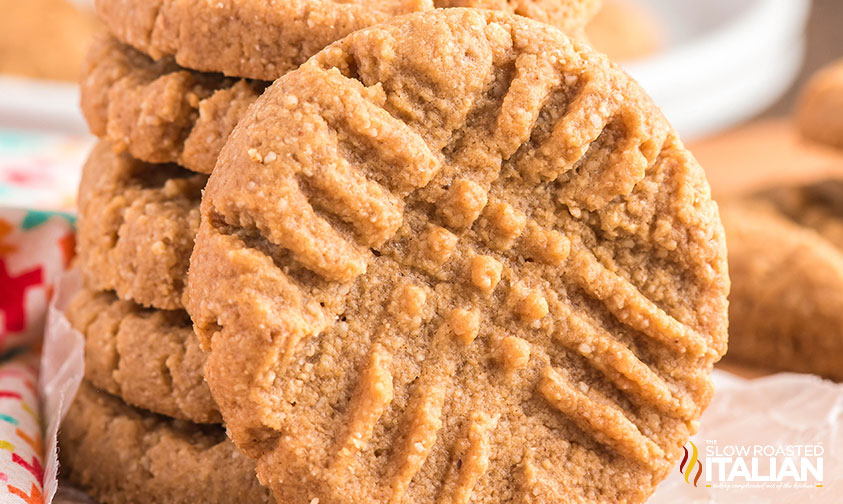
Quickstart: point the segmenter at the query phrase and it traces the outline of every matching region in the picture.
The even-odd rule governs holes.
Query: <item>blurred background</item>
[[[624,66],[645,88],[707,167],[716,193],[719,185],[718,171],[730,171],[741,158],[728,153],[719,157],[734,160],[721,169],[718,157],[723,149],[724,137],[731,142],[740,136],[741,126],[760,122],[768,127],[778,119],[780,129],[774,134],[783,135],[783,118],[789,117],[801,86],[812,73],[832,60],[843,57],[843,3],[840,0],[605,0],[605,6],[586,31],[592,44]],[[77,106],[78,94],[75,82],[88,40],[101,29],[88,0],[0,0],[0,204],[38,205],[56,208],[72,205],[72,192],[79,167],[91,140]],[[781,138],[770,134],[763,135],[781,144]],[[32,185],[19,183],[23,179],[34,178]],[[9,189],[10,180],[18,182],[13,192]],[[59,185],[63,196],[55,198]]]

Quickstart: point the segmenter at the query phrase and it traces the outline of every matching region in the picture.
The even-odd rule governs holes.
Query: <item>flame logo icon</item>
[[[683,447],[684,452],[684,456],[680,464],[680,473],[684,475],[685,482],[691,484],[690,478],[696,467],[696,474],[693,480],[693,484],[696,488],[699,478],[701,477],[702,469],[701,463],[698,459],[698,450],[695,444],[691,441],[689,441],[692,448],[691,452],[685,447]]]

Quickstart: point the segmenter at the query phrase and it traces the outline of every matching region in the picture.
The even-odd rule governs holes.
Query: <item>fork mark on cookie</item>
[[[502,159],[509,159],[531,136],[542,109],[542,105],[547,102],[555,88],[559,85],[562,76],[546,58],[531,54],[521,54],[515,60],[516,74],[501,102],[500,110],[495,121],[493,142],[500,152]]]
[[[422,371],[416,391],[410,399],[410,405],[404,413],[408,428],[408,433],[393,463],[396,469],[392,478],[390,504],[396,504],[401,502],[414,477],[421,469],[436,443],[438,432],[443,427],[442,410],[445,403],[447,390],[453,378],[456,360],[452,352],[456,347],[453,331],[447,322],[435,329],[429,353]]]
[[[574,167],[587,153],[592,143],[597,140],[610,121],[618,106],[614,98],[608,95],[607,84],[601,80],[594,80],[585,84],[579,94],[570,101],[568,108],[560,120],[555,123],[548,139],[534,151],[519,161],[518,165],[525,177],[531,179],[554,180]]]
[[[325,111],[324,117],[336,131],[341,142],[354,152],[361,160],[360,164],[370,175],[384,178],[386,184],[399,193],[404,194],[425,186],[441,168],[440,160],[435,156],[419,133],[403,121],[390,114],[383,106],[383,90],[377,87],[368,88],[360,81],[344,76],[335,69],[322,71],[324,78],[336,87],[341,96],[318,96],[313,98],[321,103]]]
[[[307,190],[308,200],[312,206],[336,216],[354,227],[356,238],[366,246],[379,246],[401,226],[403,215],[403,202],[390,193],[378,183],[367,178],[358,170],[341,157],[326,155],[324,160],[314,159],[318,162],[333,163],[333,170],[319,170],[307,176],[300,177]]]
[[[474,487],[489,467],[492,446],[491,435],[497,425],[500,415],[493,416],[481,411],[476,411],[471,414],[465,434],[455,444],[455,451],[453,459],[438,499],[438,504],[466,504],[470,501]]]
[[[609,379],[621,390],[628,393],[642,404],[652,404],[662,412],[686,418],[694,412],[694,403],[683,397],[678,398],[673,395],[669,386],[655,371],[637,357],[633,351],[613,337],[608,331],[576,314],[567,304],[561,303],[554,309],[554,314],[560,317],[560,325],[553,335],[556,340],[566,347],[580,354]]]
[[[708,349],[705,339],[695,331],[672,317],[641,293],[633,284],[605,267],[590,252],[580,251],[570,257],[567,269],[567,275],[582,288],[591,295],[602,302],[606,307],[620,322],[681,353],[687,353],[694,357],[702,357]]]
[[[596,441],[615,450],[621,455],[632,459],[646,466],[657,465],[664,455],[663,450],[653,441],[642,434],[636,425],[627,418],[623,410],[597,391],[582,384],[579,388],[568,380],[563,370],[547,366],[542,370],[538,390],[551,406],[572,419],[579,427],[593,436]]]
[[[343,441],[339,443],[335,458],[332,464],[332,470],[339,472],[347,472],[354,456],[365,448],[372,435],[375,426],[393,399],[393,378],[388,369],[391,364],[392,357],[384,347],[377,345],[371,355],[369,364],[360,377],[355,395],[347,417],[348,431]]]

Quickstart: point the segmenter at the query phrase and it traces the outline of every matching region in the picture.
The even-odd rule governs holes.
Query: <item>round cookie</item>
[[[72,326],[85,336],[85,378],[95,386],[119,397],[129,404],[157,413],[198,423],[219,423],[222,418],[203,378],[203,367],[206,359],[193,332],[191,321],[185,312],[145,309],[130,301],[119,300],[112,292],[96,292],[85,288],[79,292],[67,309],[66,315]]]
[[[823,69],[813,76],[803,90],[796,111],[796,118],[799,129],[804,137],[834,147],[843,149],[843,60],[839,60]]]
[[[79,264],[89,286],[96,290],[114,290],[121,299],[130,299],[144,306],[165,309],[182,309],[182,294],[194,238],[199,222],[199,200],[208,176],[191,172],[172,164],[149,164],[136,160],[128,155],[114,153],[109,143],[102,141],[96,145],[83,169],[78,198],[79,216],[77,246]]]
[[[99,37],[90,47],[80,83],[81,107],[92,133],[109,140],[115,149],[127,152],[137,159],[152,163],[175,163],[197,172],[210,173],[228,136],[249,105],[258,97],[267,84],[262,81],[245,81],[183,69],[167,58],[156,61],[111,37]]]
[[[733,201],[722,205],[722,215],[727,237],[732,290],[730,296],[730,336],[728,360],[779,370],[816,374],[843,382],[843,371],[840,365],[843,354],[843,258],[839,248],[812,230],[798,225],[786,218],[771,205],[761,202]]]
[[[233,500],[246,504],[275,502],[255,477],[254,463],[238,451],[220,426],[200,426],[143,412],[131,407],[83,382],[59,430],[60,475],[88,492],[101,504],[136,502],[155,504],[229,503]]]
[[[156,59],[172,55],[181,66],[201,71],[218,72],[226,75],[271,81],[297,67],[309,57],[331,43],[356,30],[386,21],[399,15],[441,7],[464,6],[500,8],[555,24],[564,30],[579,31],[598,8],[600,0],[356,0],[337,2],[326,0],[303,0],[295,2],[284,2],[261,0],[225,0],[213,2],[198,0],[96,0],[97,11],[112,33],[119,39]]]
[[[673,467],[713,392],[708,372],[726,349],[728,276],[722,227],[702,170],[635,82],[606,59],[547,25],[494,11],[445,9],[408,16],[351,34],[274,83],[248,111],[226,143],[203,196],[201,224],[192,258],[186,300],[201,342],[210,352],[204,373],[234,442],[258,461],[258,478],[289,504],[373,502],[643,502]]]

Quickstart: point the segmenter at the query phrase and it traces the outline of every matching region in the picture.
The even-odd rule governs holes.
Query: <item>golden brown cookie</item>
[[[727,237],[732,288],[730,299],[730,336],[728,360],[779,370],[812,373],[843,382],[843,368],[839,365],[843,358],[843,257],[839,243],[835,246],[814,230],[795,224],[766,201],[733,201],[722,205],[722,215]]]
[[[147,413],[129,406],[112,396],[96,390],[84,381],[59,430],[60,475],[88,492],[101,504],[144,503],[157,504],[230,503],[234,501],[246,504],[274,502],[268,491],[260,485],[254,474],[254,463],[238,451],[220,426],[200,426]]]
[[[191,321],[185,312],[145,309],[130,301],[119,300],[112,292],[98,292],[85,288],[79,292],[65,312],[72,326],[84,335],[86,341],[85,352],[85,377],[96,387],[118,396],[129,404],[157,413],[199,423],[218,423],[222,419],[204,380],[203,367],[206,359],[193,332]]]
[[[182,307],[182,294],[191,251],[199,220],[199,199],[208,176],[194,173],[172,164],[153,165],[136,160],[125,154],[115,154],[108,142],[102,141],[96,145],[83,169],[78,198],[79,216],[77,243],[79,265],[90,287],[96,290],[114,290],[121,299],[130,299],[142,305],[163,309],[178,309]]]
[[[728,280],[723,232],[702,171],[637,83],[603,57],[547,25],[494,11],[444,9],[405,17],[349,35],[274,83],[248,111],[225,145],[202,200],[202,221],[193,254],[186,300],[201,342],[211,352],[204,372],[233,441],[258,461],[258,476],[284,503],[428,502],[643,502],[672,467],[712,394],[709,370],[726,348]]]
[[[812,77],[802,92],[796,113],[797,123],[803,136],[811,140],[843,149],[843,60],[839,60],[823,69]]]
[[[645,6],[630,0],[606,0],[596,15],[586,27],[586,35],[589,43],[598,50],[605,53],[614,61],[626,61],[646,57],[658,51],[663,44],[664,32],[660,22],[653,13],[648,11]]]
[[[99,37],[92,45],[85,63],[80,84],[82,110],[93,134],[110,140],[115,149],[128,152],[137,159],[152,163],[175,163],[197,172],[210,173],[220,150],[231,131],[247,108],[266,86],[265,82],[230,79],[219,75],[186,70],[176,65],[171,58],[164,58],[156,62],[140,52],[109,37]]]
[[[259,0],[226,0],[211,2],[200,0],[96,0],[98,13],[114,35],[119,39],[156,59],[172,55],[178,63],[187,68],[255,79],[272,80],[297,67],[308,58],[332,42],[356,30],[382,22],[399,15],[441,7],[470,5],[476,7],[501,8],[547,22],[557,23],[562,29],[580,31],[599,5],[600,0],[354,0],[339,2],[328,0],[303,0],[295,2],[283,2]]]

